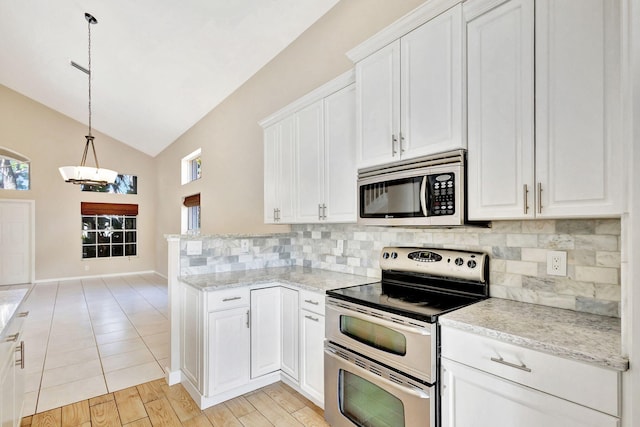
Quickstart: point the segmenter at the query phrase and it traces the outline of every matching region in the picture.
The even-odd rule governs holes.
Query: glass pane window
[[[202,171],[201,168],[202,164],[201,157],[201,149],[198,149],[181,159],[181,184],[184,185],[190,182],[200,179]]]
[[[198,179],[201,178],[201,159],[202,158],[198,157],[194,159],[193,158],[190,162],[191,174],[191,180],[193,181]]]
[[[376,427],[405,427],[404,405],[400,399],[377,385],[348,371],[340,370],[340,386],[341,390],[340,411],[357,426]]]
[[[137,216],[109,215],[82,215],[81,220],[82,259],[97,258],[108,258],[128,256],[137,256]]]
[[[6,156],[2,154],[2,150],[0,150],[0,189],[11,190],[30,190],[30,162],[17,160]]]
[[[406,353],[406,337],[401,333],[392,329],[352,316],[342,315],[340,318],[340,331],[344,334],[371,347],[396,355],[400,355],[404,356]]]
[[[200,214],[201,210],[199,205],[197,206],[193,206],[188,208],[188,231],[194,232],[195,231],[200,230],[201,226],[201,221]]]

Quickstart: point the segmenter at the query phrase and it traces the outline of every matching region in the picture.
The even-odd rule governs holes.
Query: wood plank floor
[[[22,427],[152,427],[261,427],[265,426],[292,427],[328,427],[321,409],[286,385],[280,382],[268,386],[201,411],[180,383],[170,387],[161,379],[136,386],[26,417],[22,421]]]

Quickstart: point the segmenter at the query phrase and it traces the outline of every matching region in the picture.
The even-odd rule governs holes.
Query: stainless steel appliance
[[[387,247],[381,253],[382,280],[374,283],[328,291],[326,303],[325,380],[325,418],[332,427],[388,427],[435,427],[439,425],[439,361],[440,337],[438,319],[440,315],[488,297],[488,274],[489,258],[485,253],[427,248]]]
[[[464,197],[465,191],[465,150],[457,150],[451,152],[375,167],[359,170],[358,177],[358,223],[370,225],[436,225],[445,226],[462,225],[465,221]]]

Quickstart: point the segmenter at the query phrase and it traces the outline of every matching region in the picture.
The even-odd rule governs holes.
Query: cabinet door
[[[542,191],[538,217],[621,215],[622,183],[620,103],[620,2],[616,0],[540,0],[536,3],[536,176]]]
[[[402,158],[410,158],[464,147],[462,139],[462,5],[457,5],[401,38],[401,130],[400,149]]]
[[[295,195],[294,180],[295,120],[295,115],[282,120],[280,124],[281,128],[280,133],[278,183],[279,217],[278,222],[287,223],[293,222],[294,218],[294,193]]]
[[[362,167],[376,165],[399,159],[398,139],[399,135],[400,59],[400,44],[399,40],[383,48],[356,64],[356,112],[358,167]]]
[[[355,126],[355,85],[353,84],[325,98],[324,102],[325,124],[325,174],[325,190],[326,220],[330,222],[357,222],[357,178],[356,155]]]
[[[281,127],[278,123],[269,127],[264,130],[264,223],[276,223],[278,203],[279,148],[279,143]]]
[[[619,419],[530,388],[519,385],[479,370],[442,358],[441,402],[442,406],[442,427],[449,427],[532,427],[619,427]]]
[[[251,291],[251,377],[254,378],[279,370],[281,363],[281,308],[280,304],[281,292],[281,288],[278,286]]]
[[[200,391],[202,391],[201,386],[202,352],[201,341],[203,320],[202,317],[202,292],[187,285],[181,285],[181,326],[180,324],[181,334],[180,351],[181,371],[194,386]]]
[[[527,0],[508,0],[494,8],[496,1],[480,1],[465,3],[464,10],[467,34],[468,184],[468,215],[471,220],[518,218],[530,218],[534,216],[534,172],[533,168],[534,150],[534,2]]]
[[[208,313],[208,395],[213,395],[246,384],[250,378],[250,341],[249,306],[233,309]]]
[[[320,100],[296,113],[297,124],[296,153],[296,182],[297,187],[296,196],[296,222],[312,223],[321,221],[321,211],[320,206],[323,201],[324,185],[324,152],[323,101]]]
[[[0,427],[15,427],[19,425],[21,421],[16,417],[20,416],[16,412],[16,406],[15,373],[16,369],[15,362],[15,342],[0,342]]]
[[[298,291],[283,287],[281,290],[281,332],[282,336],[281,355],[281,371],[289,376],[297,382],[299,375],[299,353],[298,349],[299,343],[299,323],[298,316],[299,312]]]
[[[301,372],[300,385],[301,389],[315,399],[316,403],[323,407],[324,397],[324,333],[325,329],[324,316],[319,315],[305,310],[301,310]]]

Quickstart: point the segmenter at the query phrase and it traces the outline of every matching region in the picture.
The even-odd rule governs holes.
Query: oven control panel
[[[459,251],[434,248],[402,247],[386,247],[381,250],[380,261],[381,270],[390,270],[430,274],[430,275],[485,282],[486,265],[489,259],[487,254],[480,252]]]

